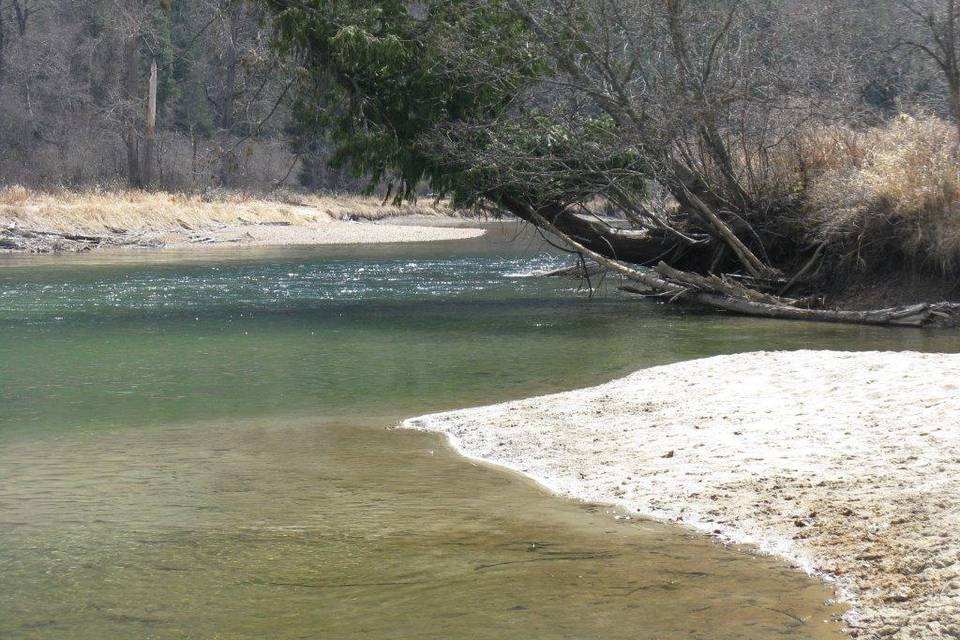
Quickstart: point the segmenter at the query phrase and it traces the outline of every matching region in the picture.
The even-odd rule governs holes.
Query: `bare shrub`
[[[20,185],[13,185],[5,187],[0,187],[0,205],[11,206],[20,205],[26,202],[30,196],[30,191],[26,188]]]
[[[890,251],[917,264],[937,267],[945,273],[954,273],[960,266],[960,153],[951,124],[937,117],[902,115],[884,126],[860,131],[843,128],[821,130],[808,136],[802,147],[809,185],[806,191],[805,214],[817,239],[844,250],[846,258],[865,268],[881,266],[882,260],[894,258]]]

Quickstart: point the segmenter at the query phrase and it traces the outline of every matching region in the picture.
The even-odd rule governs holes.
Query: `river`
[[[510,242],[513,229],[498,229],[482,240],[419,245],[103,254],[52,258],[0,257],[0,638],[525,638],[758,638],[840,638],[828,588],[777,561],[721,546],[689,531],[555,498],[519,476],[465,461],[432,435],[386,429],[411,415],[596,384],[641,367],[746,350],[807,348],[957,350],[953,338],[940,332],[774,322],[695,313],[618,295],[611,280],[591,299],[571,282],[530,276],[569,261],[528,237]]]

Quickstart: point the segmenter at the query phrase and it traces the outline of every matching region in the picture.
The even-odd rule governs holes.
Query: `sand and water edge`
[[[403,421],[402,427],[443,433],[461,454],[522,473],[560,496],[618,506],[630,513],[695,528],[730,543],[747,544],[761,552],[781,557],[807,572],[831,582],[850,607],[843,620],[852,636],[868,638],[945,638],[960,634],[960,355],[889,352],[790,351],[749,353],[716,357],[651,368],[596,387],[488,406],[429,415]]]

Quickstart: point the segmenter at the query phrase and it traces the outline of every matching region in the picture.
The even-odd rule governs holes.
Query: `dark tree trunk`
[[[151,64],[148,92],[147,108],[144,135],[144,150],[142,180],[144,187],[150,187],[153,179],[153,169],[155,150],[156,124],[158,71],[156,61]]]
[[[142,181],[140,171],[139,146],[137,127],[137,116],[135,107],[138,96],[139,38],[139,32],[129,36],[124,43],[124,73],[122,87],[122,93],[125,105],[124,123],[125,127],[125,142],[127,161],[127,177],[129,186],[133,188],[142,188]]]
[[[620,229],[603,220],[572,211],[559,205],[545,205],[534,211],[517,196],[502,193],[492,197],[495,202],[517,217],[539,227],[537,217],[542,217],[563,234],[572,238],[592,251],[611,259],[638,265],[652,264],[669,257],[672,264],[678,264],[687,269],[707,269],[716,250],[716,245],[707,238],[695,243],[682,242],[673,234],[657,230]]]
[[[950,98],[951,114],[953,116],[955,127],[957,128],[958,140],[960,142],[960,70],[958,70],[956,76],[951,79],[949,89],[951,94]]]
[[[13,0],[13,6],[15,13],[17,22],[18,30],[20,37],[24,36],[26,32],[28,18],[30,14],[30,10],[27,4],[27,0]]]
[[[0,93],[2,93],[5,75],[5,49],[6,43],[5,26],[3,18],[3,2],[0,0]]]
[[[221,129],[223,133],[224,143],[220,161],[219,177],[222,185],[229,186],[233,183],[235,168],[235,159],[231,144],[231,136],[236,125],[235,117],[237,90],[237,78],[239,62],[239,54],[237,42],[241,26],[242,12],[241,6],[237,5],[230,12],[229,21],[227,25],[228,41],[225,53],[225,72],[223,90],[220,100],[221,116]]]

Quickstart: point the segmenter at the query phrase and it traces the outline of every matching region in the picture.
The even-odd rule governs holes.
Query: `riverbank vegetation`
[[[423,180],[459,204],[507,211],[553,235],[558,244],[632,281],[631,289],[666,299],[773,317],[916,325],[956,321],[960,256],[958,129],[960,125],[960,7],[952,0],[893,0],[881,3],[702,0],[464,0],[345,2],[262,0],[273,16],[277,51],[297,70],[298,113],[335,143],[334,158],[361,173],[393,184],[398,201],[414,197]],[[906,305],[871,312],[859,309],[878,298]]]

